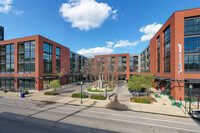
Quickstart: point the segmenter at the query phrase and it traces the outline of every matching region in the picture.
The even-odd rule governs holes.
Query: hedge
[[[106,99],[105,96],[101,95],[91,95],[90,99],[91,97],[91,99],[104,100]]]
[[[135,102],[140,103],[150,104],[150,100],[146,98],[135,98],[134,100]]]
[[[58,95],[60,93],[53,91],[49,92],[44,92],[44,95]]]
[[[72,98],[81,98],[81,94],[79,93],[73,93],[72,96]],[[82,94],[82,98],[88,98],[88,95],[84,94]]]

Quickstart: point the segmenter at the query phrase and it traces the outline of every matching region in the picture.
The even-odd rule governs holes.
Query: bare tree
[[[115,59],[108,59],[107,62],[107,73],[106,71],[107,75],[107,79],[108,83],[110,82],[111,83],[111,87],[114,87],[114,81],[116,78],[118,74],[117,67],[116,69],[115,63]]]
[[[60,71],[57,71],[57,74],[59,78],[59,82],[61,82],[61,78],[64,77],[66,73],[65,68],[61,68]]]

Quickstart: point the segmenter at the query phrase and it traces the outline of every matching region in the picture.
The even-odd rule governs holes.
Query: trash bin
[[[21,93],[21,98],[25,98],[25,93]]]

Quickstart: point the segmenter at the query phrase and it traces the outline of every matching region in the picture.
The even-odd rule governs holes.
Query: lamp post
[[[82,100],[82,86],[83,82],[81,80],[81,105],[83,103]]]
[[[189,110],[190,115],[191,113],[191,92],[193,87],[191,83],[189,87],[190,91],[190,99]]]
[[[187,103],[186,100],[186,92],[185,94],[185,116],[187,111],[186,105]]]

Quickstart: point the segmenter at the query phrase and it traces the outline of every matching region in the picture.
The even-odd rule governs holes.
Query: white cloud
[[[113,52],[114,52],[114,50],[110,48],[104,47],[95,47],[97,48],[84,49],[84,48],[78,51],[78,53],[88,57],[93,57],[95,55],[99,55],[104,54],[102,55],[107,54],[109,54]]]
[[[11,12],[12,6],[11,5],[13,2],[13,0],[0,0],[0,13],[6,13],[7,14],[10,10]]]
[[[109,48],[113,46],[114,42],[110,41],[105,43],[109,44],[106,46],[109,47]]]
[[[145,36],[144,34],[141,38],[141,42],[144,42],[150,40],[162,26],[162,24],[156,24],[156,21],[155,23],[147,25],[148,26],[143,26],[142,29],[141,27],[139,31],[145,34]]]
[[[105,20],[111,15],[116,15],[117,11],[117,10],[112,11],[112,9],[108,4],[104,3],[99,3],[94,0],[71,0],[67,3],[63,3],[60,8],[60,13],[62,13],[62,17],[66,20],[65,21],[72,23],[72,27],[75,27],[81,29],[79,30],[84,30],[86,31],[91,29],[100,27]],[[114,17],[115,18],[118,16]]]
[[[24,12],[22,11],[13,10],[13,14],[14,14],[18,16],[20,16],[24,14]]]
[[[119,40],[121,41],[117,41],[117,42],[114,46],[114,48],[121,47],[127,47],[128,46],[132,47],[137,45],[138,43],[139,45],[139,41],[130,42],[129,40]]]
[[[16,15],[23,15],[24,12],[22,11],[20,11],[13,9],[12,4],[13,4],[13,0],[0,0],[0,13],[3,13],[7,14],[11,11],[13,11],[13,14]]]
[[[112,17],[111,17],[113,20],[117,20],[117,15],[118,17],[117,11],[119,10],[114,10],[112,13]]]

